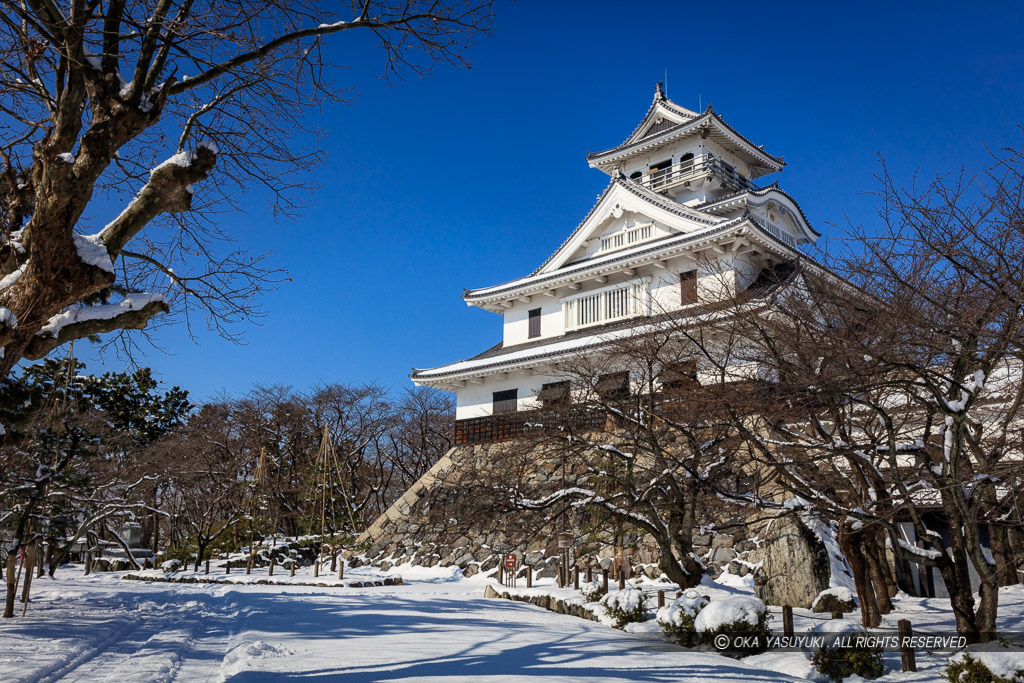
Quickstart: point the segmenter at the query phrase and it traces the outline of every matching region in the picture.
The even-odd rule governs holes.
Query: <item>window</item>
[[[493,402],[492,413],[495,414],[517,412],[517,395],[518,391],[516,388],[508,390],[493,392]]]
[[[528,338],[541,337],[541,309],[539,308],[528,310],[528,321],[529,325]]]
[[[618,400],[629,396],[629,371],[622,371],[620,372],[610,373],[599,377],[595,385],[595,390],[600,398],[604,400]]]
[[[697,270],[692,270],[680,273],[681,303],[683,305],[693,304],[698,302],[697,289]]]
[[[556,382],[543,384],[541,390],[538,394],[538,399],[542,401],[545,408],[560,408],[568,405],[570,398],[570,385],[569,381]]]
[[[663,390],[668,393],[675,393],[699,386],[697,371],[697,361],[689,361],[670,363],[663,368],[660,378]]]

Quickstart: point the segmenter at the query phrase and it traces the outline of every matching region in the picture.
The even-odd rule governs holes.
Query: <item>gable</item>
[[[693,219],[679,213],[687,208],[680,205],[675,210],[670,206],[662,206],[646,199],[628,189],[624,181],[614,179],[585,218],[561,246],[534,274],[549,273],[585,258],[603,254],[676,233],[688,233],[707,228],[709,224],[708,217],[701,220]],[[651,235],[632,239],[629,235],[624,235],[623,244],[601,251],[601,238],[621,233],[629,228],[641,226],[646,223],[652,226]],[[674,205],[671,200],[659,199]]]

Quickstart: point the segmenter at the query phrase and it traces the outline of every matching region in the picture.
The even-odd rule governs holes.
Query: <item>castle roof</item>
[[[625,141],[616,147],[600,152],[588,154],[587,159],[591,166],[609,172],[612,164],[639,154],[649,153],[660,147],[692,135],[699,135],[703,138],[710,138],[746,159],[750,165],[752,178],[780,170],[785,164],[784,159],[765,152],[761,146],[756,145],[725,122],[723,118],[714,111],[710,102],[704,113],[698,114],[679,106],[665,98],[659,84],[652,104],[641,123]]]

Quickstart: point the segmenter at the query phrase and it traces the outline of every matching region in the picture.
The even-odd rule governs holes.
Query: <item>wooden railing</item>
[[[714,175],[719,178],[728,186],[736,190],[753,188],[751,181],[742,175],[731,165],[712,154],[705,154],[641,176],[638,180],[640,184],[653,190],[662,190],[697,178],[707,174]]]

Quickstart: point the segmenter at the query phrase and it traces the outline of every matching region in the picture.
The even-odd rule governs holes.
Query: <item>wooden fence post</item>
[[[606,568],[602,568],[602,578],[603,590],[606,594],[608,590],[609,580],[609,570]]]
[[[320,565],[320,561],[318,559],[314,564],[314,578],[318,578],[319,574]]]
[[[92,554],[91,550],[86,552],[85,561],[85,566],[84,571],[85,575],[89,575],[91,572],[92,558]]]
[[[230,574],[231,573],[230,560],[228,560],[225,565],[226,569],[226,574]]]
[[[657,590],[657,607],[660,608],[665,606],[665,594],[664,590]]]
[[[210,561],[209,557],[206,558],[205,567],[205,574],[209,575],[210,571]]]
[[[898,633],[900,640],[900,652],[902,668],[903,672],[917,672],[915,650],[911,647],[903,645],[912,637],[912,625],[910,621],[905,619],[898,620]]]
[[[344,570],[345,562],[342,558],[338,565],[338,580],[343,580],[344,576]]]
[[[291,558],[290,569],[290,577],[294,577],[295,575],[295,566],[297,562],[296,563],[295,557]]]
[[[527,588],[532,588],[532,582],[533,570],[531,565],[526,565],[526,584]]]
[[[333,573],[336,571],[337,553],[336,549],[332,548],[331,557],[331,572]]]
[[[788,638],[793,638],[795,635],[793,616],[793,608],[789,605],[784,605],[782,608],[782,615],[784,635]]]
[[[273,556],[271,556],[269,565],[268,576],[273,576],[274,572],[275,560]]]
[[[625,590],[625,572],[620,568],[618,572],[618,584],[619,590]]]
[[[589,583],[593,582],[593,567],[588,564],[586,571],[586,581]]]
[[[578,591],[580,587],[580,572],[578,567],[573,567],[573,585],[574,589]]]

